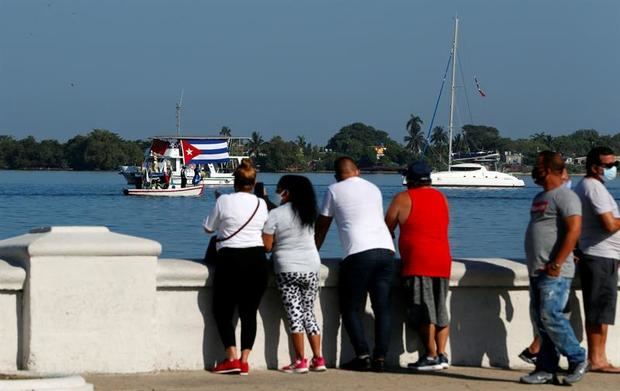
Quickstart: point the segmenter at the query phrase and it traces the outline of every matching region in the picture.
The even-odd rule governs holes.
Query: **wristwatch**
[[[557,270],[561,268],[561,264],[559,264],[555,262],[549,262],[550,266],[551,269],[553,270]]]

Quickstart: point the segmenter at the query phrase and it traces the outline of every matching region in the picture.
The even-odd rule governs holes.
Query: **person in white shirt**
[[[582,202],[583,223],[579,246],[583,254],[579,263],[579,268],[582,287],[589,361],[593,372],[620,373],[620,368],[612,366],[607,359],[605,348],[609,325],[615,324],[618,283],[618,267],[620,256],[620,215],[617,203],[606,187],[604,183],[616,179],[618,163],[612,150],[607,147],[595,147],[586,156],[586,175],[575,189]]]
[[[391,291],[396,271],[393,240],[384,221],[382,194],[377,186],[363,179],[355,162],[349,157],[339,157],[334,164],[337,182],[328,187],[315,228],[315,236],[317,248],[321,247],[332,220],[335,220],[344,252],[343,260],[340,264],[339,277],[339,295],[343,324],[351,340],[356,356],[353,360],[341,365],[342,369],[365,371],[371,370],[382,371],[389,344],[391,321],[390,309]],[[375,345],[371,362],[369,348],[365,335],[361,316],[369,293],[375,318]]]
[[[321,355],[320,327],[314,315],[314,303],[318,293],[319,283],[320,257],[314,241],[314,226],[317,216],[316,196],[312,184],[306,177],[298,175],[283,175],[277,185],[276,192],[280,199],[280,206],[270,211],[268,219],[263,230],[263,240],[267,251],[273,250],[272,258],[276,275],[277,286],[280,292],[289,323],[289,327],[295,352],[295,357],[290,365],[283,367],[282,371],[288,373],[304,373],[310,371],[325,371],[325,359]],[[309,364],[304,353],[304,334],[307,336],[314,355]]]
[[[218,232],[215,272],[213,291],[213,311],[219,334],[225,349],[226,359],[218,363],[212,371],[216,373],[239,373],[246,376],[249,371],[248,358],[255,340],[257,323],[256,319],[258,307],[267,284],[268,272],[264,244],[262,238],[262,230],[268,216],[267,208],[265,202],[252,194],[256,180],[256,170],[249,159],[244,159],[234,173],[234,183],[235,193],[219,195],[213,210],[202,225],[207,233]],[[237,354],[233,317],[236,308],[241,322],[241,356]]]

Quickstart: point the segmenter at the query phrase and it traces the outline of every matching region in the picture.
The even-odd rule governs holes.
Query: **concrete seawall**
[[[212,269],[198,261],[179,259],[158,259],[162,245],[150,240],[114,233],[103,227],[53,227],[0,241],[0,370],[25,369],[40,372],[136,373],[163,370],[194,370],[209,367],[224,354],[212,314]],[[454,261],[448,302],[451,316],[451,334],[448,352],[454,364],[470,366],[519,367],[526,365],[517,358],[520,351],[531,342],[532,334],[528,309],[529,300],[527,271],[522,263],[504,259],[459,259]],[[291,354],[281,302],[272,280],[259,309],[257,338],[251,358],[252,368],[275,368],[289,362]],[[321,269],[321,286],[316,311],[322,329],[324,354],[329,365],[334,366],[352,357],[352,349],[342,328],[339,315],[337,285],[338,259],[324,259]],[[401,289],[397,282],[392,306],[394,325],[388,360],[392,365],[403,365],[416,359],[421,346],[416,332],[407,327]],[[585,347],[580,292],[577,288],[571,298],[571,320],[579,338]],[[620,328],[611,326],[608,344],[609,360],[620,363]],[[366,321],[372,339],[372,313],[368,302]]]

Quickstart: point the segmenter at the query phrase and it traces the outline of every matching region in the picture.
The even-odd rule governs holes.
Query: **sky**
[[[503,136],[517,139],[542,131],[555,136],[590,127],[604,134],[620,133],[620,74],[620,1],[614,0],[277,0],[105,0],[0,0],[0,134],[63,141],[96,128],[108,129],[127,139],[144,139],[150,136],[175,133],[175,106],[183,89],[182,133],[186,135],[215,135],[225,125],[237,136],[247,136],[257,130],[266,140],[277,134],[289,140],[301,135],[314,144],[323,145],[343,126],[360,121],[384,131],[401,143],[406,133],[405,125],[411,113],[421,117],[427,131],[452,43],[454,15],[460,19],[457,115],[457,126],[469,123],[497,126]],[[435,125],[447,126],[449,90],[444,90]],[[473,79],[475,74],[487,96],[478,96]]]

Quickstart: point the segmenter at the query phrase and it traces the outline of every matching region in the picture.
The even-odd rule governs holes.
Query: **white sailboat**
[[[510,174],[488,169],[483,165],[474,162],[453,164],[454,161],[464,161],[469,160],[476,161],[476,158],[454,159],[452,148],[454,121],[456,82],[456,78],[458,31],[458,24],[459,20],[456,16],[452,52],[451,93],[448,138],[449,147],[448,158],[448,171],[431,172],[431,178],[433,186],[444,187],[499,187],[503,188],[518,187],[525,187],[524,181]]]

